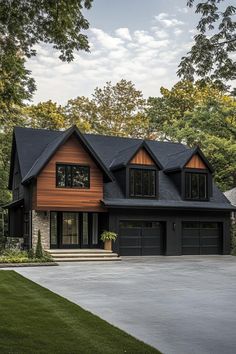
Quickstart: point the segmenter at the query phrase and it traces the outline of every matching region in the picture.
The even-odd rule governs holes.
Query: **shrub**
[[[117,234],[113,232],[105,230],[101,235],[100,239],[104,242],[108,240],[112,240],[115,241],[117,237]]]
[[[0,257],[0,263],[26,263],[30,260],[28,260],[28,255],[26,251],[22,251],[18,249],[7,249],[3,251],[2,250]]]
[[[43,258],[43,250],[41,240],[41,233],[39,229],[38,231],[38,238],[36,247],[35,256],[35,257],[39,259],[42,258]]]
[[[34,252],[34,250],[33,249],[29,249],[28,252],[28,257],[29,259],[33,259],[35,255]]]
[[[231,254],[235,256],[236,256],[236,223],[234,222],[232,222],[231,227]]]

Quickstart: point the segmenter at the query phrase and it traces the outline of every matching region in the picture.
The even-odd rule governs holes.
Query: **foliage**
[[[229,80],[236,80],[236,63],[234,55],[236,48],[236,23],[235,19],[236,11],[236,7],[232,5],[222,4],[224,0],[206,0],[202,1],[188,0],[187,4],[190,8],[196,4],[195,12],[201,16],[197,28],[198,33],[194,37],[194,44],[189,52],[186,56],[182,58],[179,66],[178,75],[186,80],[193,81],[196,76],[201,78],[201,82],[213,82],[222,88],[226,88]]]
[[[89,24],[82,14],[82,8],[90,9],[92,4],[92,0],[71,0],[49,1],[43,1],[39,2],[32,0],[6,1],[0,0],[0,35],[1,39],[6,46],[12,46],[18,49],[19,52],[28,57],[36,54],[35,45],[38,43],[46,43],[53,44],[53,47],[60,52],[59,58],[64,61],[69,61],[73,60],[73,50],[84,50],[88,51],[89,47],[87,36],[80,32],[88,29]]]
[[[150,121],[150,125],[153,135],[160,139],[181,142],[191,146],[199,145],[215,169],[215,180],[222,190],[229,189],[236,185],[236,100],[214,86],[208,85],[203,87],[198,83],[194,84],[186,81],[177,83],[171,90],[161,88],[162,96],[157,98],[149,98],[148,101],[149,106],[147,112]]]
[[[234,222],[232,222],[231,227],[231,254],[235,256],[236,256],[236,223]]]
[[[29,261],[27,251],[21,251],[20,249],[15,248],[11,249],[6,249],[0,253],[0,263],[28,263]]]
[[[32,248],[28,250],[28,257],[29,259],[33,259],[35,257],[35,253],[33,249]]]
[[[43,258],[43,250],[41,240],[41,233],[39,229],[38,231],[38,236],[36,248],[35,253],[35,258],[39,258],[37,259]]]
[[[69,124],[76,123],[79,127],[84,126],[83,130],[94,132],[99,134],[136,137],[143,137],[147,136],[148,126],[148,121],[145,112],[146,101],[143,97],[141,91],[137,90],[131,81],[122,80],[113,85],[109,82],[102,88],[97,88],[95,89],[91,99],[83,97],[79,97],[74,100],[69,101],[66,109],[69,119]]]
[[[6,248],[1,250],[0,253],[0,263],[37,263],[54,262],[54,261],[50,254],[46,252],[45,251],[41,257],[36,257],[36,255],[32,249],[28,251],[23,251],[16,247],[12,247],[10,248]]]
[[[56,103],[50,100],[46,102],[41,102],[36,105],[28,105],[24,110],[25,118],[28,125],[33,128],[54,129],[60,129],[65,128],[66,124],[65,117],[62,107]]]
[[[115,241],[117,237],[117,234],[114,232],[109,231],[105,230],[106,231],[103,231],[100,238],[102,242],[103,241],[104,242],[108,240],[112,240]]]

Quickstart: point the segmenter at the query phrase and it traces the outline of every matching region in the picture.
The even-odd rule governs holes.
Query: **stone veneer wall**
[[[40,228],[41,236],[41,240],[44,251],[50,248],[50,222],[49,217],[50,213],[46,211],[38,211],[32,210],[32,247],[35,249],[37,243],[38,235],[38,231]]]

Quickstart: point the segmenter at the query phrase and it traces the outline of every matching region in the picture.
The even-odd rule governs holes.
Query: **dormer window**
[[[129,172],[130,190],[129,188],[130,194],[129,192],[130,197],[139,197],[143,198],[147,197],[156,197],[156,170],[154,169],[138,168],[130,168]]]
[[[189,172],[185,172],[185,197],[186,199],[197,200],[207,200],[208,198],[208,175],[207,173]]]
[[[60,188],[70,188],[89,189],[90,187],[90,169],[88,166],[84,166],[73,164],[57,164],[56,167],[56,186]]]

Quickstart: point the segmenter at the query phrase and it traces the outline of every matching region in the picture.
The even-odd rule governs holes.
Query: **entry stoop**
[[[111,251],[102,249],[51,249],[46,252],[50,253],[53,258],[55,262],[73,262],[94,261],[119,261],[122,259],[117,254]]]

